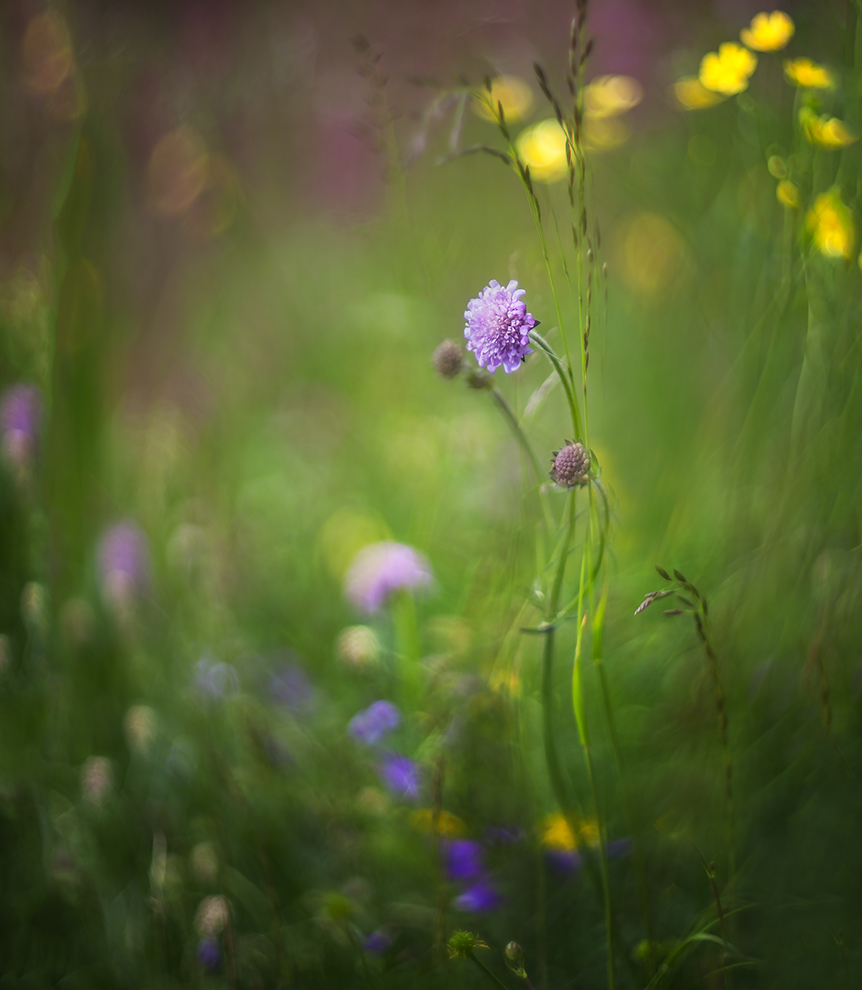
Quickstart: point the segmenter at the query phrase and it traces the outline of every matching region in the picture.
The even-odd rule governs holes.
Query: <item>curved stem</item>
[[[489,969],[470,951],[469,957],[496,985],[504,990],[509,990],[504,983]]]
[[[569,405],[573,428],[576,434],[575,439],[579,439],[581,435],[581,424],[579,410],[570,381],[560,359],[547,342],[537,331],[532,330],[529,335],[530,339],[548,358],[559,377],[563,385]]]

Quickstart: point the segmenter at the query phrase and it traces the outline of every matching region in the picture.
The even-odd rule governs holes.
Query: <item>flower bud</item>
[[[472,955],[475,948],[488,948],[487,944],[480,939],[471,932],[464,930],[458,930],[453,933],[448,942],[448,949],[450,958],[460,957],[465,958]]]
[[[562,448],[554,453],[553,466],[549,476],[558,484],[569,489],[577,485],[582,485],[586,483],[587,475],[590,465],[590,459],[585,448],[582,444],[571,441]]]
[[[435,349],[433,357],[433,365],[438,374],[445,379],[455,378],[460,373],[463,362],[463,354],[461,346],[453,340],[445,340]]]
[[[504,951],[504,959],[507,966],[510,970],[522,979],[526,979],[527,976],[525,968],[525,954],[523,948],[516,942],[510,941],[507,945]]]

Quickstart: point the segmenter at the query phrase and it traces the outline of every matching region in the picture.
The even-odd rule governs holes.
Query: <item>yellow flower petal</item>
[[[749,28],[743,29],[740,34],[741,39],[746,46],[757,51],[775,51],[785,47],[795,32],[795,25],[791,18],[785,13],[781,11],[774,11],[770,13],[760,12],[753,18]]]
[[[787,208],[792,209],[797,209],[800,204],[799,190],[788,180],[783,180],[778,183],[776,190],[776,195],[780,203]]]
[[[749,79],[757,65],[757,57],[747,49],[733,42],[720,44],[718,53],[711,52],[704,56],[701,63],[699,74],[700,81],[705,88],[728,96],[742,92],[747,88]]]
[[[723,101],[725,97],[721,94],[706,88],[697,77],[690,76],[681,78],[674,83],[672,89],[674,95],[679,104],[686,110],[697,110],[709,108]]]
[[[841,200],[837,189],[833,189],[828,192],[818,195],[806,218],[806,225],[815,246],[827,257],[838,258],[849,258],[852,253],[854,237],[854,226],[851,212]]]
[[[801,88],[828,89],[834,87],[834,79],[831,73],[824,67],[805,57],[801,57],[791,60],[785,60],[784,69],[788,81]]]
[[[810,108],[803,107],[798,116],[806,136],[810,143],[827,150],[838,150],[848,146],[858,140],[857,136],[851,133],[843,121],[826,115],[818,117]]]
[[[628,76],[605,75],[592,80],[585,89],[585,114],[587,118],[598,119],[615,116],[625,112],[640,103],[643,98],[643,88],[637,80]]]
[[[490,92],[485,88],[476,91],[473,103],[474,110],[480,117],[494,122],[498,119],[499,105],[502,105],[505,120],[510,123],[522,120],[526,117],[533,105],[533,94],[529,85],[518,77],[510,76],[501,76],[492,80]]]
[[[530,169],[532,177],[541,181],[550,183],[562,179],[567,173],[568,168],[566,158],[566,134],[555,119],[548,119],[528,128],[519,135],[516,141],[517,151],[522,160]]]

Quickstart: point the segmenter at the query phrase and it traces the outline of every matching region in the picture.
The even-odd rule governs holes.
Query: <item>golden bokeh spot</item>
[[[354,509],[345,507],[334,512],[323,525],[318,538],[318,546],[328,571],[336,580],[341,581],[357,553],[366,546],[392,538],[384,522],[377,517],[362,513]]]
[[[674,83],[671,89],[674,97],[680,106],[687,110],[697,110],[706,109],[720,103],[725,99],[723,95],[706,88],[697,77],[689,76],[681,78]]]
[[[784,72],[788,81],[801,88],[824,89],[834,88],[834,79],[829,70],[807,58],[801,57],[791,60],[785,60],[784,65]]]
[[[532,178],[549,183],[558,181],[567,175],[568,168],[566,158],[566,133],[555,119],[546,119],[521,132],[516,141],[516,148],[521,159],[530,170]]]
[[[574,834],[568,821],[561,813],[557,812],[546,817],[540,827],[540,841],[545,847],[559,851],[571,851],[583,845],[598,846],[600,834],[597,822],[593,819],[588,819],[575,814],[573,823],[575,828]]]
[[[599,152],[612,150],[619,147],[627,141],[630,135],[629,127],[623,121],[613,118],[600,118],[585,121],[583,131],[583,142],[586,150]]]
[[[592,80],[587,86],[584,93],[585,117],[595,119],[612,117],[626,112],[641,102],[643,98],[643,89],[640,83],[632,77],[621,75],[605,75]]]
[[[783,179],[778,184],[776,190],[776,195],[780,203],[787,208],[792,209],[798,209],[800,205],[800,196],[798,188],[789,180]]]
[[[838,190],[834,188],[828,192],[821,194],[817,197],[806,218],[806,226],[817,249],[828,258],[851,258],[854,239],[854,227],[852,215],[849,209],[841,200]]]
[[[775,11],[771,13],[761,12],[754,16],[749,27],[742,30],[740,36],[743,44],[752,49],[759,51],[767,52],[779,50],[785,47],[795,32],[795,26],[793,21],[784,11]]]
[[[528,84],[516,76],[503,75],[491,80],[490,92],[484,87],[474,92],[473,109],[478,116],[490,121],[498,121],[499,106],[502,106],[505,122],[517,122],[523,120],[531,110],[534,100],[532,91]]]
[[[799,114],[799,119],[807,139],[810,143],[827,150],[839,150],[856,142],[859,138],[850,132],[845,123],[836,118],[832,118],[827,115],[819,116],[809,108],[803,107]]]
[[[636,215],[623,224],[619,259],[621,274],[628,287],[639,294],[647,296],[659,296],[683,270],[687,254],[685,242],[675,227],[664,217],[656,213],[644,212]]]
[[[203,138],[194,128],[184,125],[161,137],[154,148],[149,161],[148,173],[150,197],[155,211],[164,216],[180,216],[189,209],[206,186],[209,178],[209,158]]]
[[[742,46],[734,42],[727,42],[720,45],[718,52],[711,52],[703,57],[699,72],[699,80],[705,88],[726,96],[737,94],[747,89],[749,79],[757,67],[757,56]]]
[[[441,810],[437,822],[437,830],[438,834],[447,838],[455,838],[464,834],[465,828],[463,821],[456,816],[445,810]],[[411,822],[416,829],[424,833],[432,833],[434,829],[434,811],[430,808],[423,808],[415,811],[411,816]]]

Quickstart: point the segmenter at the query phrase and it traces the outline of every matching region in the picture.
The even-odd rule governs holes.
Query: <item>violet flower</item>
[[[475,353],[478,364],[493,373],[501,364],[507,373],[514,372],[532,350],[529,346],[529,333],[538,323],[526,310],[526,304],[519,298],[525,293],[525,289],[518,289],[518,281],[512,280],[504,287],[494,279],[486,286],[477,298],[471,299],[464,314],[467,321],[464,333],[467,342],[466,347]]]
[[[197,958],[202,967],[209,973],[214,973],[218,971],[221,965],[221,952],[217,939],[210,937],[205,937],[200,940],[197,949]]]
[[[408,545],[387,541],[366,546],[355,556],[345,577],[344,591],[347,598],[355,608],[367,614],[372,614],[380,610],[392,594],[402,589],[418,589],[430,587],[433,581],[430,565],[425,557]]]
[[[101,539],[98,551],[99,576],[103,594],[109,604],[121,610],[127,609],[138,598],[148,585],[150,576],[150,563],[148,539],[140,528],[125,520],[107,529]]]
[[[384,700],[379,700],[355,715],[348,724],[348,731],[353,738],[368,745],[373,745],[380,741],[384,736],[397,727],[401,720],[400,711],[391,703]]]
[[[486,913],[494,910],[501,906],[503,900],[501,896],[488,879],[484,878],[468,888],[454,900],[453,905],[460,911],[472,913]]]
[[[385,757],[378,771],[382,781],[388,790],[395,796],[410,799],[418,799],[421,779],[419,769],[413,761],[406,757],[393,753],[388,753]]]
[[[449,879],[458,880],[472,879],[481,876],[484,871],[483,851],[481,845],[477,842],[469,840],[453,840],[447,844],[445,852],[446,860],[446,872]]]
[[[230,663],[216,662],[209,656],[204,656],[196,663],[194,681],[196,689],[204,699],[212,701],[233,697],[239,692],[239,678],[236,670]]]
[[[18,384],[6,390],[0,402],[0,433],[2,437],[2,450],[9,463],[19,470],[24,470],[31,465],[35,455],[42,412],[41,392],[35,385]]]
[[[363,946],[364,950],[378,956],[383,954],[388,950],[392,943],[392,939],[385,930],[381,929],[367,935],[363,941]]]

